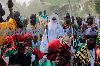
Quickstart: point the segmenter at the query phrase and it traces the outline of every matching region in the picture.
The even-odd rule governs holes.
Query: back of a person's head
[[[96,44],[96,42],[94,38],[90,38],[87,40],[87,44]]]
[[[0,8],[2,8],[1,2],[0,4]]]
[[[0,22],[3,22],[4,21],[2,17],[3,16],[5,15],[5,12],[3,8],[2,9],[2,4],[0,2]]]
[[[88,25],[92,25],[94,21],[94,17],[89,14],[89,17],[88,15],[86,23],[88,23]]]

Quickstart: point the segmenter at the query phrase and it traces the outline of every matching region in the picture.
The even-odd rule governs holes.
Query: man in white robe
[[[100,28],[100,15],[98,15],[95,19],[95,21],[98,27],[99,30]]]
[[[60,37],[61,36],[63,36],[64,32],[63,28],[60,24],[59,22],[60,22],[58,15],[54,14],[50,17],[50,22],[48,24],[47,28],[46,28],[43,36],[42,39],[40,47],[40,50],[46,53],[47,53],[47,46],[48,42],[49,42]]]

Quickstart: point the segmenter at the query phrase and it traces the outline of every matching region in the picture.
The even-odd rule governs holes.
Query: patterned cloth
[[[7,66],[5,61],[1,58],[0,59],[0,66]]]
[[[97,40],[96,43],[96,44],[100,46],[100,36],[98,36],[96,40]]]
[[[76,56],[77,57],[81,60],[80,62],[85,64],[89,64],[90,60],[89,59],[90,57],[88,49],[87,50],[87,45],[82,45],[82,47],[81,45],[77,51]]]
[[[44,62],[39,64],[39,66],[56,66],[55,63],[48,60]]]
[[[72,29],[70,28],[66,28],[68,29],[64,29],[64,35],[68,35],[70,37],[72,33]]]
[[[17,50],[9,49],[7,51],[6,49],[5,57],[7,57],[15,53],[16,51]]]

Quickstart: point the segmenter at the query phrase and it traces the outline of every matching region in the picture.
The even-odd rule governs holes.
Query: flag
[[[87,45],[86,44],[84,45],[85,44],[81,45],[77,51],[76,56],[77,57],[81,60],[80,62],[88,65],[90,61],[89,57],[90,59],[89,50],[87,49]]]

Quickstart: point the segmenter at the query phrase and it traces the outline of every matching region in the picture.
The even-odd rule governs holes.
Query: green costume
[[[96,44],[100,46],[100,36],[98,36],[96,40],[97,40],[96,43]]]
[[[48,60],[44,62],[39,64],[39,66],[56,66],[54,62]]]
[[[15,53],[17,51],[15,50],[9,50],[5,53],[5,57],[7,57]]]

